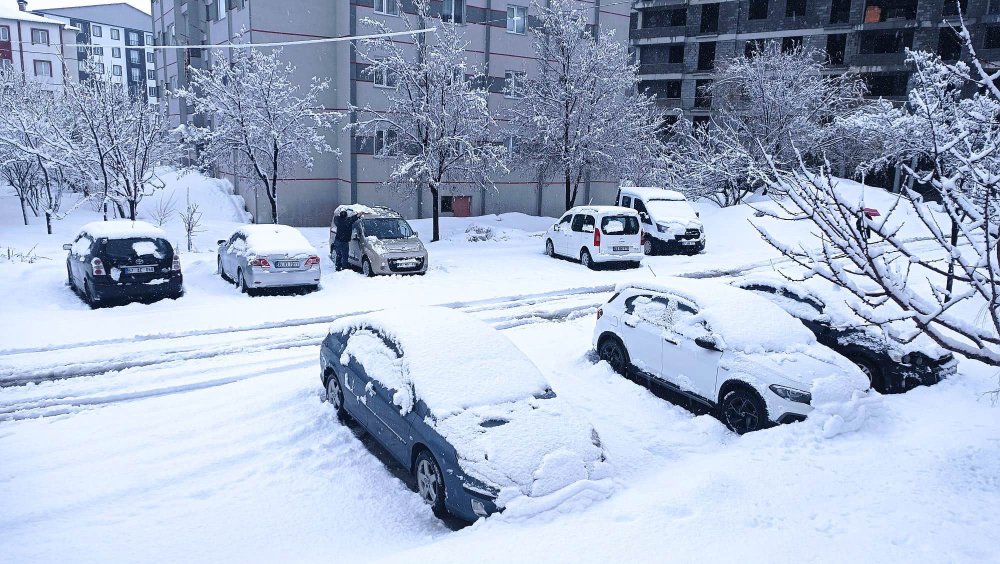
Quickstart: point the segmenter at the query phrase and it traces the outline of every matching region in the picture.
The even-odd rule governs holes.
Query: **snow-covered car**
[[[89,223],[83,226],[73,243],[62,245],[69,252],[67,258],[68,285],[93,307],[99,304],[121,299],[125,300],[145,298],[177,298],[183,295],[183,280],[179,258],[162,229],[141,221],[114,220]]]
[[[354,420],[383,446],[399,464],[415,476],[418,493],[439,517],[448,514],[471,522],[503,509],[516,500],[550,507],[600,481],[605,471],[604,452],[597,432],[556,395],[532,362],[511,342],[491,326],[460,312],[440,307],[398,308],[335,321],[320,353],[321,376],[327,398],[340,418]]]
[[[552,225],[545,233],[545,253],[552,257],[561,256],[579,260],[581,264],[592,269],[603,263],[624,263],[635,267],[639,266],[643,257],[639,214],[635,210],[613,206],[578,206],[567,211],[556,224]]]
[[[299,287],[317,289],[321,278],[321,264],[314,248],[296,228],[275,224],[262,225],[246,225],[239,228],[227,239],[218,241],[218,272],[223,279],[233,282],[244,292],[252,295],[257,289]]]
[[[930,385],[956,373],[958,360],[924,336],[905,344],[889,338],[881,328],[868,324],[854,313],[842,298],[834,296],[825,299],[802,283],[792,285],[785,279],[773,276],[753,276],[735,280],[733,285],[756,294],[772,302],[800,321],[815,335],[819,342],[855,363],[869,379],[873,388],[881,393],[901,393],[920,385]]]
[[[826,398],[830,389],[849,394],[867,391],[870,383],[856,366],[824,346],[801,323],[774,304],[750,292],[707,281],[671,278],[649,283],[621,284],[610,301],[598,310],[593,342],[600,358],[623,375],[630,376],[647,386],[665,389],[701,403],[714,410],[732,431],[741,434],[777,424],[804,420],[810,412],[812,397],[818,391]]]
[[[414,230],[400,214],[390,208],[382,207],[370,207],[354,222],[348,248],[348,264],[359,269],[368,277],[383,274],[425,274],[428,267],[428,252]]]
[[[706,246],[704,226],[697,213],[682,193],[657,187],[621,187],[616,198],[616,205],[635,209],[640,215],[643,225],[643,247],[645,254],[650,255],[672,252],[696,254],[704,250]]]

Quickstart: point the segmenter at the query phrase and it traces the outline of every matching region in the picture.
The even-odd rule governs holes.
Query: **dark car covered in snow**
[[[177,298],[183,294],[183,280],[179,258],[163,230],[142,221],[112,220],[85,224],[72,243],[62,246],[69,252],[67,258],[68,285],[92,307],[117,300],[124,301],[147,298]]]
[[[771,301],[799,320],[816,335],[818,341],[856,364],[868,377],[873,388],[881,393],[901,393],[920,385],[931,385],[957,372],[957,359],[924,338],[905,345],[889,338],[881,328],[867,324],[853,313],[843,300],[824,299],[802,284],[790,285],[784,279],[768,276],[755,276],[734,281],[733,285],[757,294]]]
[[[440,517],[449,514],[470,522],[504,509],[549,508],[570,497],[606,491],[604,451],[596,431],[556,395],[532,362],[504,336],[485,323],[448,308],[402,308],[345,318],[335,323],[320,349],[321,375],[326,397],[341,420],[353,420],[386,449],[393,459],[413,475],[419,495]]]

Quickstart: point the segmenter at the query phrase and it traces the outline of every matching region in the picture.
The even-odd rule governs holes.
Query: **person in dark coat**
[[[334,220],[336,231],[334,243],[334,247],[336,254],[336,270],[338,271],[349,267],[348,259],[349,243],[353,227],[358,218],[357,214],[350,214],[346,211],[341,211]]]

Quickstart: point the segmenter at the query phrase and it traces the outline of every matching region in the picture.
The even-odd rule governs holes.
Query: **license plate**
[[[626,252],[630,251],[630,247],[628,246],[613,246],[613,252]]]
[[[396,262],[397,267],[409,268],[414,267],[418,264],[416,260],[408,259],[410,260],[401,260]]]
[[[682,241],[682,244],[685,245],[695,245],[696,243],[696,241]]]
[[[138,266],[136,267],[125,267],[124,272],[128,274],[151,273],[155,272],[155,266]]]
[[[297,268],[299,265],[299,261],[276,261],[276,268]]]

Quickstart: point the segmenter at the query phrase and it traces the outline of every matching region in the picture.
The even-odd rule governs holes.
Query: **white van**
[[[632,209],[610,206],[580,206],[568,210],[559,221],[547,230],[545,236],[545,253],[551,257],[560,256],[576,259],[589,268],[596,269],[599,264],[612,262],[625,263],[633,267],[638,267],[643,257],[640,221],[639,213]]]
[[[620,187],[615,203],[622,207],[636,209],[643,224],[643,249],[645,254],[650,255],[671,252],[682,252],[688,254],[697,254],[705,249],[706,241],[703,224],[697,213],[682,193],[655,187]]]

